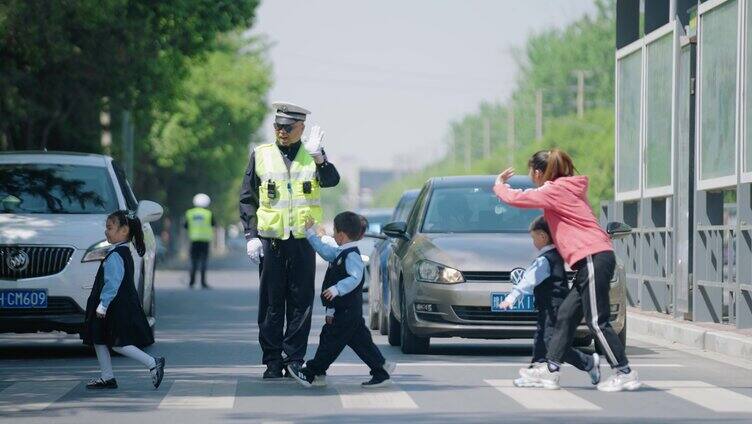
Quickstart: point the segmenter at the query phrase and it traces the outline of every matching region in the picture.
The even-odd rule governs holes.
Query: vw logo
[[[510,273],[510,280],[512,284],[517,285],[521,280],[525,272],[525,269],[521,268],[514,268]]]
[[[28,267],[29,263],[29,258],[28,254],[24,251],[20,250],[12,250],[6,259],[6,263],[11,270],[18,272],[24,271]]]

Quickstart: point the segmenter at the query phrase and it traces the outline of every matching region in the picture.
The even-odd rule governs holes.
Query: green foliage
[[[613,198],[614,119],[613,115],[614,75],[615,0],[595,0],[597,11],[593,17],[585,16],[562,29],[551,29],[530,36],[522,49],[515,53],[519,74],[516,88],[507,104],[480,104],[478,111],[450,124],[450,140],[447,157],[414,174],[387,185],[376,197],[376,204],[384,206],[393,206],[404,190],[421,186],[431,176],[471,174],[495,174],[513,164],[519,174],[527,171],[527,159],[537,150],[558,147],[571,154],[579,171],[590,177],[591,185],[589,193],[591,204],[594,208],[603,200]],[[585,72],[585,113],[582,118],[576,117],[577,77],[579,71]],[[535,135],[537,91],[542,94],[543,126],[543,139],[537,140]],[[490,156],[485,153],[484,139],[485,125],[489,126]],[[470,143],[471,165],[467,170],[464,161],[466,143]],[[510,113],[513,113],[514,149],[510,144]]]
[[[225,222],[237,220],[237,198],[243,173],[249,157],[248,146],[252,135],[261,124],[266,112],[265,96],[271,84],[269,67],[251,46],[242,46],[240,37],[224,37],[214,50],[204,58],[192,61],[188,77],[184,80],[170,109],[154,111],[152,124],[148,139],[158,169],[156,173],[164,183],[162,187],[169,196],[164,200],[171,214],[179,214],[189,207],[194,193],[203,192],[213,198],[213,208],[220,219]]]

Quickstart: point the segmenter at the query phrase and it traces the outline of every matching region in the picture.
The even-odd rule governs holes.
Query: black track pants
[[[548,346],[548,352],[547,359],[559,363],[564,362],[566,354],[571,347],[577,327],[581,321],[584,313],[586,323],[594,337],[600,344],[608,361],[612,367],[622,367],[628,364],[625,349],[609,321],[610,309],[609,295],[610,283],[614,273],[616,262],[614,252],[608,251],[599,253],[587,257],[575,265],[577,271],[572,289],[559,308],[554,333]]]

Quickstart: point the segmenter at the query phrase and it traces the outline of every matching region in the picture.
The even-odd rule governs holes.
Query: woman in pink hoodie
[[[536,152],[528,161],[529,175],[537,188],[523,191],[511,188],[506,182],[514,173],[512,168],[507,169],[498,176],[493,190],[501,200],[513,206],[524,208],[541,208],[549,225],[554,244],[566,262],[576,273],[572,290],[559,308],[556,326],[548,347],[547,364],[524,370],[526,378],[539,379],[545,387],[558,388],[559,369],[566,351],[572,344],[576,330],[584,314],[587,325],[602,347],[611,366],[616,369],[616,373],[607,380],[598,385],[598,390],[607,391],[635,390],[641,386],[636,372],[630,369],[624,347],[609,321],[610,310],[609,301],[610,282],[614,274],[616,262],[610,238],[600,227],[588,203],[587,197],[588,177],[575,175],[576,170],[570,157],[561,150],[554,149]]]

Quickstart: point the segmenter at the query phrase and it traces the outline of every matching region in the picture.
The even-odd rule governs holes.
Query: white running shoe
[[[513,384],[515,387],[526,388],[535,387],[539,388],[543,386],[536,380],[524,377],[521,377],[514,380],[513,379]]]
[[[598,385],[600,381],[601,377],[600,366],[600,357],[597,353],[593,353],[592,357],[593,359],[593,367],[588,371],[589,377],[590,375],[592,385]]]
[[[638,378],[638,374],[635,370],[631,370],[630,374],[616,373],[603,382],[597,385],[597,390],[605,392],[617,392],[625,390],[631,391],[639,389],[642,385]]]
[[[554,372],[549,371],[547,363],[540,363],[531,368],[520,369],[521,378],[527,381],[529,385],[524,387],[540,387],[551,390],[560,389],[559,380],[560,374],[558,371]]]

